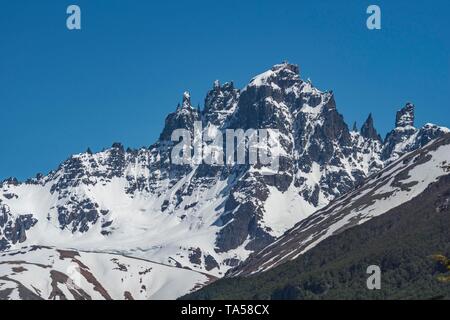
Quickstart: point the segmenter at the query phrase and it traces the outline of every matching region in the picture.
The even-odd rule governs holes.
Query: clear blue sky
[[[218,1],[64,0],[3,0],[0,5],[0,90],[1,134],[0,179],[12,176],[24,179],[40,172],[46,173],[72,154],[84,151],[89,147],[97,151],[118,141],[129,147],[148,146],[154,142],[163,127],[165,116],[174,110],[184,90],[191,90],[194,104],[203,102],[206,93],[216,78],[222,81],[234,80],[237,86],[242,87],[255,75],[284,60],[300,65],[302,78],[311,78],[316,86],[324,90],[334,89],[339,110],[350,125],[356,120],[360,125],[371,111],[374,115],[376,127],[384,136],[393,126],[396,111],[408,101],[416,103],[418,126],[430,121],[450,127],[450,21],[450,0],[421,1],[391,0],[363,1],[359,0],[331,1],[294,0],[290,1],[236,0]],[[371,4],[379,4],[382,10],[382,31],[369,31],[366,27],[366,8]],[[66,30],[66,7],[71,4],[80,5],[82,12],[82,31]]]

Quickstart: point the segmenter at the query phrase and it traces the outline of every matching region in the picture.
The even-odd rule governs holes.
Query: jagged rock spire
[[[191,104],[191,97],[189,92],[187,91],[185,91],[183,95],[183,99],[181,108],[184,109],[191,109],[193,108]]]
[[[190,93],[186,91],[183,95],[182,105],[178,104],[176,112],[171,113],[166,117],[165,126],[160,136],[160,141],[170,141],[170,138],[173,131],[177,129],[184,129],[193,130],[194,122],[200,120],[200,113],[197,109],[192,106]]]
[[[118,142],[114,142],[112,145],[112,149],[115,149],[124,150],[124,147],[122,143]]]
[[[412,136],[417,133],[417,129],[414,126],[414,114],[415,106],[411,103],[407,103],[406,106],[397,112],[396,117],[395,129],[390,132],[386,137],[384,143],[381,159],[385,161],[389,159],[396,159],[402,155],[405,151],[403,146],[399,148],[399,146]]]
[[[353,129],[351,130],[354,132],[358,132],[357,126],[357,122],[355,121],[353,125]]]
[[[396,127],[407,127],[409,126],[413,127],[414,125],[414,117],[415,119],[414,112],[415,106],[411,103],[407,103],[405,107],[398,111],[396,117]]]
[[[382,140],[380,136],[377,132],[374,126],[374,123],[373,118],[371,112],[363,125],[361,129],[361,135],[366,138],[380,141]]]
[[[209,91],[205,99],[205,107],[203,112],[205,120],[210,123],[216,126],[222,125],[226,118],[233,112],[238,100],[239,96],[239,90],[235,89],[233,82],[227,82],[222,85],[217,79],[214,83],[212,90]]]

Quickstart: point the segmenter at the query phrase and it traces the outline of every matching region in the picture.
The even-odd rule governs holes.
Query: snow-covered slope
[[[433,183],[443,176],[450,175],[450,133],[422,148],[405,155],[365,181],[363,185],[333,202],[323,209],[318,211],[299,223],[276,241],[248,259],[244,264],[229,273],[229,276],[245,276],[266,271],[288,261],[295,259],[316,246],[324,240],[330,237],[385,213],[413,199],[419,195]]]
[[[87,152],[70,157],[55,170],[25,182],[9,179],[0,184],[0,251],[16,250],[26,245],[41,245],[60,248],[127,255],[177,267],[182,267],[220,277],[247,258],[250,254],[267,246],[292,227],[333,200],[352,190],[366,178],[406,152],[412,151],[445,134],[446,129],[430,125],[420,129],[413,128],[414,108],[409,105],[397,118],[397,131],[402,134],[391,134],[384,143],[375,130],[371,115],[361,129],[350,131],[342,116],[338,113],[333,93],[321,91],[300,78],[298,66],[283,62],[256,77],[242,90],[236,89],[232,83],[220,84],[217,80],[208,93],[202,110],[192,107],[189,93],[184,93],[182,102],[166,119],[164,128],[158,140],[149,147],[136,150],[126,149],[119,143],[114,143],[112,147],[97,153]],[[170,160],[174,144],[170,138],[175,129],[185,129],[193,133],[199,121],[204,131],[235,129],[261,129],[278,130],[277,151],[280,155],[278,172],[265,165],[239,165],[175,164]]]
[[[197,289],[213,279],[208,276],[197,272],[163,265],[140,259],[105,253],[55,249],[50,247],[33,246],[0,254],[0,299],[9,299],[13,300],[24,299],[42,299],[71,300],[76,299],[113,300],[166,300],[173,299]]]

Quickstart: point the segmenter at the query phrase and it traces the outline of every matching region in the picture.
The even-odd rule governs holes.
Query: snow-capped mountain
[[[450,298],[449,276],[450,210],[450,134],[424,147],[407,155],[372,177],[356,190],[336,200],[330,205],[307,218],[266,248],[254,255],[227,276],[181,298],[183,300],[374,300],[445,300]],[[380,290],[368,290],[368,273],[378,266],[382,273]]]
[[[182,103],[166,119],[164,128],[158,140],[148,148],[133,150],[116,143],[109,149],[96,153],[90,151],[72,156],[48,175],[39,175],[25,182],[9,179],[0,184],[0,251],[17,250],[24,246],[38,245],[61,249],[73,249],[80,253],[94,251],[106,254],[120,254],[180,268],[186,268],[218,277],[248,258],[250,254],[272,243],[299,222],[359,185],[369,176],[377,172],[406,152],[410,152],[445,134],[449,130],[429,124],[419,130],[414,127],[414,106],[409,104],[397,114],[396,127],[383,142],[375,128],[371,114],[360,131],[349,129],[342,116],[338,113],[333,93],[321,91],[300,78],[298,66],[284,62],[255,77],[242,90],[236,89],[232,82],[221,85],[217,80],[208,93],[202,110],[192,107],[189,92],[184,93]],[[193,134],[199,121],[204,132],[232,129],[261,129],[278,130],[279,171],[268,173],[271,169],[263,165],[240,165],[174,164],[170,156],[174,146],[171,136],[175,129],[186,129]]]
[[[434,183],[444,177],[450,176],[450,132],[423,147],[403,156],[369,178],[358,188],[337,199],[323,209],[319,210],[298,224],[273,243],[251,257],[239,267],[229,272],[229,276],[246,276],[263,272],[276,267],[288,261],[294,260],[315,247],[324,240],[343,232],[393,210],[419,196]],[[439,206],[435,210],[447,209],[449,200],[444,198]]]

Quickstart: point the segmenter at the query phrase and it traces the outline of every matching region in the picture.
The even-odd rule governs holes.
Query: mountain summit
[[[147,148],[126,151],[120,143],[98,153],[88,152],[71,156],[51,173],[20,183],[15,180],[4,180],[0,185],[0,252],[33,245],[127,255],[177,268],[186,268],[213,277],[222,277],[230,269],[245,261],[250,254],[271,244],[293,226],[361,184],[364,180],[404,154],[420,148],[446,133],[448,129],[431,125],[418,129],[414,128],[414,108],[410,103],[397,114],[396,126],[383,142],[377,132],[371,114],[359,132],[350,130],[338,110],[333,92],[323,92],[300,78],[299,67],[288,63],[282,63],[255,77],[241,90],[235,88],[232,82],[221,84],[217,80],[206,96],[204,108],[200,110],[192,107],[189,93],[184,93],[181,104],[165,119],[165,126],[158,140]],[[237,165],[214,166],[203,164],[175,165],[171,160],[171,152],[175,146],[170,137],[175,129],[185,129],[193,133],[194,123],[202,122],[202,130],[253,129],[278,130],[279,171],[266,175],[269,168],[261,165]]]
[[[412,103],[407,103],[406,106],[397,112],[396,121],[396,127],[414,127],[414,121],[415,117],[414,113],[415,107]]]

